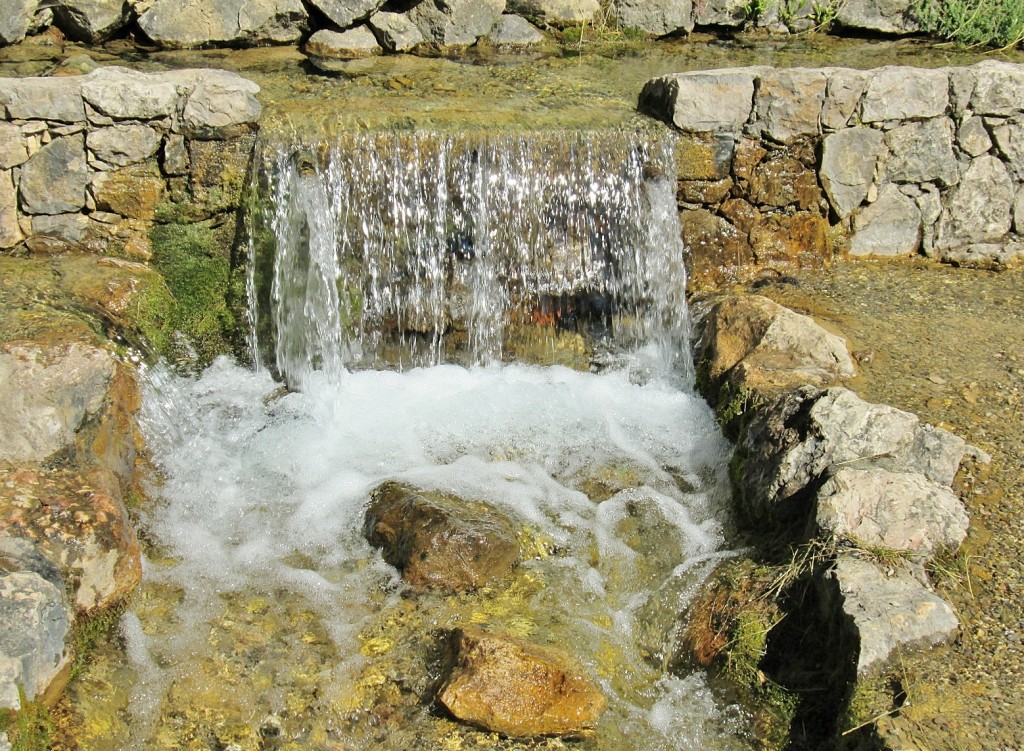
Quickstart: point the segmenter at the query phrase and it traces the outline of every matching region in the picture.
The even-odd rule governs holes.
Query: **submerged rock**
[[[520,552],[513,525],[508,519],[484,503],[467,501],[456,496],[433,491],[424,491],[396,482],[386,482],[374,490],[365,516],[364,533],[370,544],[380,548],[385,561],[399,569],[404,580],[412,585],[458,592],[474,589],[502,576],[517,562]]]
[[[312,35],[306,43],[304,49],[311,62],[321,70],[330,71],[343,70],[347,61],[379,54],[383,51],[372,31],[363,25],[341,33],[328,30],[321,30]]]
[[[450,640],[451,666],[437,697],[455,717],[494,732],[513,737],[575,734],[594,727],[605,707],[606,701],[598,686],[583,674],[581,669],[569,655],[562,651],[488,633],[476,628],[467,627],[454,630]]]

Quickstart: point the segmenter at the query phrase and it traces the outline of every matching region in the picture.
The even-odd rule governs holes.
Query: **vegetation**
[[[1014,47],[1024,41],[1024,0],[913,0],[912,11],[925,32],[946,39],[968,46]]]
[[[11,751],[48,751],[55,728],[48,709],[41,703],[28,701],[23,688],[19,685],[18,690],[21,710],[0,709],[0,732],[7,732]]]

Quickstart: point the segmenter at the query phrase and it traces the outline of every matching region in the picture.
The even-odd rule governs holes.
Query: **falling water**
[[[558,738],[518,743],[460,724],[432,704],[443,632],[465,622],[565,649],[599,682],[609,708],[580,751],[737,750],[752,746],[742,712],[716,700],[703,674],[674,668],[679,615],[716,562],[727,556],[728,447],[707,406],[690,393],[683,269],[672,181],[671,144],[612,134],[458,139],[431,135],[346,137],[328,146],[274,146],[262,171],[265,201],[253,218],[250,322],[256,369],[221,360],[196,379],[157,368],[148,377],[141,422],[161,480],[140,522],[148,545],[144,584],[123,622],[130,670],[95,668],[78,683],[82,746],[94,749],[375,749],[397,751],[473,748],[553,750],[566,747]],[[471,595],[413,594],[361,535],[371,490],[390,479],[485,502],[515,521],[523,558],[510,575]],[[517,324],[596,342],[584,371],[506,361]],[[100,700],[108,710],[89,721],[89,707]]]

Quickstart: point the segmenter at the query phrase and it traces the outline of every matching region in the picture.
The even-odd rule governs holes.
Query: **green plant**
[[[756,21],[762,16],[766,14],[770,7],[771,0],[749,0],[744,8],[744,13],[746,18],[751,21]]]
[[[844,3],[846,0],[814,0],[811,10],[811,14],[816,30],[826,31],[831,27]]]
[[[18,684],[18,692],[21,709],[17,711],[6,709],[0,710],[0,731],[7,733],[11,751],[48,751],[55,728],[54,723],[47,708],[40,702],[29,702],[22,686]]]
[[[913,0],[912,13],[920,25],[923,31],[969,47],[988,46],[1007,48],[1019,45],[1024,39],[1024,2],[1020,0]]]

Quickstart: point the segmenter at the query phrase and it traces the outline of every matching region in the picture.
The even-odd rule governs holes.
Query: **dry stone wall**
[[[872,70],[751,67],[668,75],[648,81],[640,97],[640,109],[670,123],[683,133],[679,151],[679,194],[685,238],[691,250],[696,285],[713,286],[739,277],[797,266],[827,263],[836,251],[861,256],[888,256],[921,253],[954,263],[1002,265],[1024,257],[1024,66],[987,60],[971,67],[931,69],[891,66]]]

